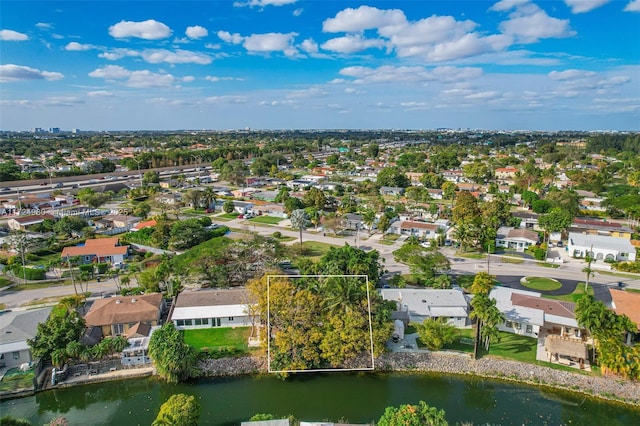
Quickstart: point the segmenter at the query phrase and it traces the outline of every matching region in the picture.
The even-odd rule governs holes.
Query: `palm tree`
[[[367,210],[362,214],[363,221],[368,228],[369,234],[371,234],[372,228],[376,218],[375,212],[372,210]]]
[[[308,215],[304,209],[297,209],[292,212],[290,217],[291,225],[294,230],[298,229],[300,234],[300,244],[302,244],[302,231],[309,225],[310,221]]]
[[[216,196],[214,191],[212,187],[207,187],[202,193],[202,198],[208,208],[211,208],[211,205],[215,206],[214,207],[214,212],[215,210]]]
[[[495,283],[494,281],[495,277],[485,272],[479,272],[476,276],[471,286],[470,291],[475,294],[483,294],[488,295],[493,288]]]

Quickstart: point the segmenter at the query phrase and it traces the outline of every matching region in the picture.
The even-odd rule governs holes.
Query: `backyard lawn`
[[[25,372],[21,372],[18,368],[11,368],[6,372],[4,376],[0,382],[0,392],[14,391],[20,389],[28,389],[33,388],[34,371],[32,369]]]
[[[499,332],[500,341],[491,344],[488,354],[491,355],[511,359],[522,362],[531,363],[536,363],[537,339],[504,332]],[[480,355],[487,355],[487,351],[481,350]]]
[[[303,241],[302,245],[305,251],[304,257],[310,258],[313,262],[317,261],[333,247],[340,247],[338,246],[326,243],[313,241]]]
[[[285,219],[283,218],[276,217],[270,216],[258,216],[248,220],[250,221],[248,222],[253,222],[266,224],[273,225],[277,224],[283,220]]]
[[[251,327],[238,327],[234,328],[209,328],[184,330],[185,342],[198,350],[206,348],[227,348],[232,347],[240,351],[246,351],[248,346],[248,339],[251,333]]]
[[[524,278],[521,282],[523,286],[534,290],[543,291],[549,291],[556,290],[562,287],[561,283],[554,279],[542,277],[529,276]]]

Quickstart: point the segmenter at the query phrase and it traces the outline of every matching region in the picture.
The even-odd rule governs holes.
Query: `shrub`
[[[278,239],[282,238],[282,233],[279,231],[277,231],[272,234],[272,236],[273,238]]]
[[[19,278],[26,277],[27,280],[45,280],[45,272],[43,269],[31,268],[24,268],[20,266],[14,270],[14,274]]]
[[[533,254],[535,259],[538,260],[545,260],[546,255],[546,251],[544,249],[540,248],[535,248]]]
[[[636,273],[640,273],[640,262],[619,262],[621,263],[614,264],[614,268],[620,271],[627,272]]]
[[[96,266],[99,274],[103,274],[106,273],[109,267],[109,264],[105,263],[98,263]]]

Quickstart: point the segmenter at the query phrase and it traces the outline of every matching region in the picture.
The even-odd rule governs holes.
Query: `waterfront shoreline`
[[[409,353],[388,353],[376,358],[374,372],[383,373],[401,372],[410,373],[432,373],[503,380],[531,386],[540,386],[557,389],[632,406],[640,407],[640,384],[632,381],[614,377],[593,376],[553,369],[548,367],[492,357],[484,357],[478,360],[474,360],[466,354],[447,352],[413,352]],[[265,358],[249,357],[212,359],[201,361],[198,366],[203,374],[196,378],[208,378],[256,374],[266,374],[268,370]]]
[[[375,359],[375,373],[430,373],[501,380],[531,386],[557,389],[635,407],[640,407],[640,383],[615,377],[592,376],[554,369],[548,367],[492,357],[484,357],[478,360],[474,360],[466,354],[450,352],[428,352],[387,353]],[[252,357],[248,356],[201,360],[198,365],[200,373],[195,379],[264,374],[268,374],[266,357]],[[81,385],[154,376],[155,370],[151,367],[146,368],[121,370],[92,376],[75,377],[67,381],[59,383],[55,388],[65,388]],[[34,391],[22,394],[4,395],[1,400],[33,395]]]

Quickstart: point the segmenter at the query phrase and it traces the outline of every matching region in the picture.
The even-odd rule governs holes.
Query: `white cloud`
[[[517,42],[524,43],[534,43],[546,38],[564,38],[573,36],[577,33],[571,29],[569,20],[563,20],[551,17],[543,10],[536,5],[526,1],[504,0],[493,6],[492,10],[499,11],[508,11],[515,8],[514,12],[510,13],[509,19],[501,23],[499,27],[502,33],[515,38]]]
[[[306,39],[301,43],[300,48],[304,51],[308,53],[317,53],[318,51],[318,45],[313,39],[309,38],[310,39]]]
[[[233,7],[245,7],[247,6],[252,7],[256,7],[277,6],[281,6],[294,3],[298,0],[249,0],[245,2],[237,1],[233,3]]]
[[[299,8],[297,9],[296,9],[292,12],[293,16],[297,17],[301,15],[303,13],[304,9],[303,8]]]
[[[552,71],[547,75],[553,80],[571,80],[589,78],[597,76],[597,73],[592,71],[579,70],[575,69],[570,69],[563,71]]]
[[[140,22],[130,21],[122,21],[109,27],[109,34],[115,38],[128,38],[132,37],[150,40],[157,40],[169,37],[172,33],[172,30],[165,24],[152,19]]]
[[[114,95],[112,92],[104,90],[99,90],[97,91],[91,91],[87,93],[88,96],[93,97],[113,97]]]
[[[16,31],[3,29],[4,30],[0,30],[0,40],[5,41],[25,41],[29,39],[28,35],[21,33]]]
[[[295,33],[267,33],[265,34],[253,34],[244,38],[243,46],[250,52],[264,52],[264,53],[280,51],[289,57],[297,53],[297,51],[292,45],[293,39],[299,34]]]
[[[128,79],[125,83],[126,86],[137,88],[169,87],[175,83],[176,79],[170,74],[162,74],[154,73],[148,70],[143,70],[141,71],[133,71]]]
[[[629,12],[640,12],[640,0],[632,0],[625,6],[624,11]]]
[[[229,95],[224,96],[218,96],[208,97],[205,99],[205,103],[210,104],[217,104],[221,103],[234,104],[243,104],[248,102],[248,100],[245,96]]]
[[[226,31],[217,31],[217,36],[222,40],[228,43],[236,44],[240,44],[243,40],[243,38],[240,34],[236,33],[232,34]]]
[[[49,23],[38,22],[40,23],[36,23],[35,26],[41,29],[49,30],[54,28],[53,24]]]
[[[35,80],[44,80],[53,81],[62,79],[65,76],[61,73],[55,72],[44,71],[29,67],[12,64],[8,64],[4,65],[0,65],[0,82],[6,83],[7,82],[11,82]]]
[[[112,65],[108,65],[95,70],[89,73],[89,76],[95,78],[102,78],[108,81],[119,81],[126,86],[136,88],[170,87],[179,80],[169,73],[154,73],[148,70],[132,71],[120,66]]]
[[[208,30],[201,26],[196,26],[190,26],[186,28],[185,34],[191,39],[199,39],[208,36]]]
[[[45,106],[52,106],[56,107],[60,106],[65,107],[70,107],[83,104],[86,102],[82,99],[74,96],[58,96],[54,97],[49,97],[42,100],[41,104]]]
[[[225,76],[220,77],[218,76],[213,76],[207,75],[206,77],[205,75],[205,80],[212,82],[229,81],[244,81],[244,79],[235,77]]]
[[[505,34],[486,35],[475,31],[479,25],[470,20],[458,20],[451,16],[432,16],[412,22],[408,21],[403,11],[397,9],[383,10],[367,6],[362,6],[356,9],[348,8],[338,12],[334,18],[329,18],[323,22],[323,32],[347,32],[345,36],[329,40],[320,47],[325,49],[343,53],[352,53],[372,47],[385,47],[390,51],[394,51],[400,57],[413,57],[432,62],[455,60],[503,50],[513,44],[513,37]],[[376,30],[380,38],[365,38],[362,33],[367,30]]]
[[[98,54],[98,57],[103,58],[109,60],[117,60],[121,59],[125,57],[133,57],[140,56],[140,52],[132,49],[122,48],[115,48],[108,51]]]
[[[439,81],[448,83],[460,81],[466,81],[478,78],[483,74],[482,69],[473,67],[456,67],[448,66],[429,69],[419,66],[383,66],[376,68],[371,68],[359,66],[345,67],[339,71],[341,75],[355,78],[352,83],[361,84],[388,83],[424,83],[432,81]]]
[[[206,45],[205,43],[205,48],[214,50],[218,50],[221,49],[221,45],[216,43],[217,44],[208,43]]]
[[[102,68],[98,68],[88,74],[90,77],[99,78],[103,78],[109,80],[115,80],[127,78],[131,75],[131,71],[128,70],[123,67],[115,65],[108,65]]]
[[[571,9],[572,13],[576,14],[588,12],[595,9],[600,7],[609,2],[611,0],[563,0]]]
[[[349,8],[345,9],[337,13],[336,17],[326,19],[323,23],[323,32],[359,32],[367,29],[380,28],[389,26],[402,25],[406,24],[406,18],[403,11],[397,9],[387,10],[383,10],[373,7],[365,6],[361,6],[357,9]]]
[[[358,34],[348,34],[348,35],[331,39],[322,44],[323,49],[341,53],[351,53],[361,51],[370,48],[381,48],[385,46],[384,40],[378,39],[366,39]]]
[[[212,63],[212,58],[206,54],[178,49],[174,51],[170,51],[165,49],[146,49],[141,52],[142,58],[147,62],[155,64],[164,62],[172,64],[177,64],[192,63],[204,65]]]
[[[192,82],[196,79],[195,78],[194,76],[184,76],[186,77],[182,77],[181,80],[183,82]]]
[[[70,42],[65,46],[65,50],[70,51],[85,51],[90,50],[95,48],[96,47],[90,44],[83,44],[76,42]]]
[[[329,92],[318,87],[312,87],[305,89],[292,91],[286,95],[286,98],[291,99],[303,99],[312,98],[325,97],[329,95]]]

